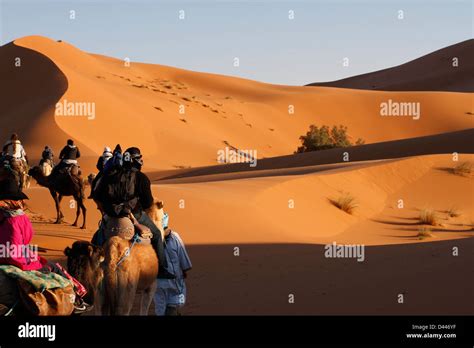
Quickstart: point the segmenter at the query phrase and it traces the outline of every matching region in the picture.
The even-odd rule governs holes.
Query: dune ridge
[[[470,39],[438,50],[398,66],[334,81],[328,82],[311,83],[307,86],[316,86],[337,87],[370,90],[397,91],[441,91],[464,92],[474,92],[474,39]]]
[[[69,136],[84,147],[84,164],[89,170],[105,145],[114,146],[118,141],[126,146],[137,145],[143,150],[148,169],[174,169],[216,164],[216,152],[229,145],[238,149],[256,149],[259,158],[280,156],[292,153],[299,144],[299,136],[306,132],[310,124],[347,125],[351,137],[362,138],[368,143],[402,139],[466,129],[472,127],[472,120],[466,113],[472,112],[472,97],[469,93],[417,92],[383,92],[339,89],[322,87],[293,87],[267,84],[233,77],[194,72],[164,66],[132,62],[128,68],[122,60],[86,53],[63,41],[59,42],[41,36],[28,36],[0,48],[3,66],[27,50],[36,52],[30,61],[30,66],[46,59],[55,66],[55,70],[29,71],[28,78],[32,81],[30,94],[51,93],[51,89],[42,87],[40,81],[52,81],[58,74],[63,76],[63,88],[58,88],[54,99],[42,99],[47,105],[41,107],[33,103],[15,103],[8,106],[0,105],[0,113],[32,120],[43,126],[32,135],[28,123],[8,122],[3,116],[0,137],[5,138],[13,131],[23,134],[31,158],[38,159],[38,149],[49,143],[57,149]],[[380,103],[389,99],[421,103],[422,115],[419,120],[380,117]],[[54,116],[54,104],[65,101],[95,103],[96,114],[93,120],[83,117],[70,117]],[[22,69],[9,68],[10,79],[0,82],[1,93],[7,100],[14,100],[19,93],[8,84]],[[291,105],[295,113],[288,113]]]

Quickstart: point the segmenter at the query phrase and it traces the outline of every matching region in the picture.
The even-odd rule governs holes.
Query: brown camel
[[[102,315],[129,315],[132,309],[136,294],[141,293],[139,315],[147,315],[157,286],[158,260],[156,253],[151,244],[146,242],[138,243],[115,236],[111,236],[104,245],[103,250],[87,242],[75,242],[72,248],[66,248],[65,253],[68,258],[68,271],[82,283],[86,286],[88,290],[94,292],[93,301],[95,307]],[[163,215],[163,202],[157,202],[147,212],[157,225],[161,227],[161,219]],[[112,235],[114,231],[108,231],[107,234]],[[101,264],[99,268],[97,261]]]
[[[104,309],[104,314],[117,315],[129,315],[132,309],[136,294],[141,291],[140,309],[138,315],[147,315],[155,292],[157,287],[158,263],[158,259],[156,253],[151,244],[145,244],[139,243],[132,246],[130,242],[120,237],[116,236],[109,239],[105,245],[104,278],[104,300],[105,304]],[[131,251],[128,256],[127,251]]]
[[[76,219],[72,225],[77,226],[78,221],[81,211],[83,215],[83,222],[81,229],[86,229],[86,208],[84,204],[84,184],[82,178],[78,176],[74,178],[67,174],[58,173],[53,180],[50,176],[45,176],[39,166],[35,166],[27,173],[34,178],[40,186],[48,188],[54,200],[57,213],[57,218],[55,223],[58,224],[62,222],[64,217],[60,207],[60,202],[64,196],[72,196],[76,202],[77,209],[76,212]]]
[[[164,216],[164,205],[163,201],[157,201],[148,209],[146,211],[147,214],[158,228],[160,230],[161,234],[162,240],[164,240],[164,229],[162,225],[162,220]]]
[[[6,315],[15,305],[19,299],[18,286],[16,281],[6,275],[2,272],[0,272],[0,316]]]
[[[64,252],[68,259],[68,272],[82,283],[89,292],[84,301],[94,304],[95,315],[129,315],[131,311],[137,293],[141,291],[140,315],[147,315],[157,286],[158,260],[155,252],[151,245],[134,245],[128,257],[123,258],[130,245],[130,242],[120,237],[116,236],[109,239],[103,249],[84,241],[76,241],[71,248],[67,247]],[[123,261],[119,263],[122,257]]]
[[[2,181],[6,179],[11,176],[12,176],[22,190],[29,187],[29,176],[25,173],[18,169],[17,167],[0,165],[0,181]]]
[[[73,243],[72,247],[66,247],[64,253],[67,257],[67,266],[68,272],[80,282],[81,282],[88,291],[84,298],[87,303],[94,305],[94,314],[99,316],[102,312],[103,300],[103,293],[101,290],[103,278],[103,270],[101,265],[104,260],[104,253],[103,249],[88,242],[84,241],[77,241]]]
[[[103,249],[85,241],[76,241],[71,248],[67,247],[63,252],[67,256],[68,272],[85,286],[88,292],[84,300],[94,305],[94,315],[130,315],[136,295],[140,292],[141,296],[139,315],[147,315],[157,286],[158,260],[155,252],[151,245],[134,245],[129,255],[119,264],[120,259],[125,255],[126,251],[130,246],[130,242],[117,236],[108,239]]]

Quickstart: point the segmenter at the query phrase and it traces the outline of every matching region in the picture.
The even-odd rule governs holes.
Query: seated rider
[[[105,163],[103,169],[101,173],[103,174],[107,174],[113,170],[119,168],[121,168],[123,164],[123,159],[122,150],[120,144],[117,144],[113,151],[112,158]]]
[[[73,139],[68,139],[67,144],[61,151],[59,157],[60,161],[58,165],[54,167],[52,175],[58,174],[61,170],[66,169],[70,172],[70,169],[74,166],[79,167],[77,159],[81,156],[79,149],[74,143]]]
[[[105,147],[102,155],[99,158],[96,167],[99,171],[92,181],[91,186],[91,192],[88,198],[90,199],[93,198],[95,188],[96,188],[97,184],[102,176],[105,170],[105,168],[109,166],[114,162],[118,161],[116,157],[120,155],[120,162],[121,160],[121,148],[119,144],[117,144],[112,154],[110,147]]]
[[[45,148],[42,153],[42,157],[40,162],[40,166],[41,165],[45,162],[50,164],[52,168],[53,166],[54,168],[54,154],[52,148],[48,146],[45,146]]]
[[[126,150],[123,156],[123,166],[112,166],[104,172],[100,182],[97,185],[93,193],[94,200],[100,205],[105,217],[128,217],[132,213],[138,222],[150,228],[153,235],[151,242],[157,254],[159,262],[159,271],[158,278],[174,279],[174,275],[167,271],[168,266],[164,251],[161,232],[146,213],[145,210],[150,208],[153,204],[153,196],[151,190],[151,184],[149,179],[141,170],[143,163],[142,156],[138,148],[133,147]],[[100,246],[105,242],[104,233],[104,222],[102,222],[100,227],[93,237],[92,243]],[[112,163],[110,159],[107,164]]]
[[[113,154],[110,148],[111,147],[105,147],[103,152],[101,156],[99,158],[96,165],[97,170],[100,172],[104,169],[104,167],[108,160],[112,158],[113,156]]]
[[[28,163],[28,161],[26,153],[17,134],[13,133],[10,139],[4,145],[2,149],[2,156],[9,161],[12,167],[16,167],[14,162],[19,162],[19,165],[21,165],[23,170],[26,170]]]

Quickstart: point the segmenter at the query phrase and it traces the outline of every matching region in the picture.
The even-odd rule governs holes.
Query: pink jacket
[[[16,266],[24,270],[38,270],[43,266],[40,260],[40,255],[36,252],[29,252],[26,247],[30,242],[34,233],[31,223],[27,215],[18,215],[20,216],[6,217],[4,220],[0,219],[0,264],[7,264]]]

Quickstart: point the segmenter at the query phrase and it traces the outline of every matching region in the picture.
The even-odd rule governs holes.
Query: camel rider
[[[52,175],[55,175],[66,168],[68,173],[72,174],[71,171],[72,167],[76,167],[78,169],[77,172],[79,172],[79,166],[77,160],[81,155],[78,147],[74,143],[73,139],[68,139],[67,144],[61,151],[59,157],[60,161],[58,165],[54,167]]]
[[[106,167],[110,167],[111,163],[117,161],[117,157],[120,156],[121,161],[121,154],[122,150],[119,144],[117,144],[113,153],[109,147],[105,147],[103,153],[99,158],[97,162],[96,167],[99,172],[92,181],[91,186],[91,192],[88,198],[90,199],[93,198],[95,189],[97,184],[103,175],[106,171]]]
[[[101,156],[100,156],[96,165],[96,167],[100,173],[103,170],[107,161],[113,157],[113,154],[110,148],[111,147],[105,147],[103,152]]]
[[[93,196],[94,200],[100,204],[103,210],[104,215],[112,217],[124,217],[129,216],[131,212],[140,224],[147,226],[151,231],[153,235],[151,242],[157,254],[159,262],[159,271],[158,278],[167,279],[173,279],[174,275],[167,271],[168,264],[165,256],[163,242],[161,232],[145,212],[145,210],[150,208],[153,204],[154,199],[151,190],[151,184],[149,179],[141,170],[143,163],[142,156],[139,149],[135,147],[131,147],[124,152],[123,157],[123,165],[119,168],[115,166],[107,173],[104,173],[101,180],[97,185],[94,191]],[[101,223],[101,226],[92,239],[92,244],[101,245],[105,242]]]
[[[27,170],[28,161],[26,153],[17,134],[15,133],[11,135],[10,140],[5,143],[2,150],[2,156],[6,158],[14,168],[16,162],[23,167],[23,170]]]
[[[42,153],[42,157],[40,163],[40,165],[45,162],[50,164],[52,168],[53,166],[54,168],[54,154],[52,148],[48,146],[45,146],[45,148]]]

